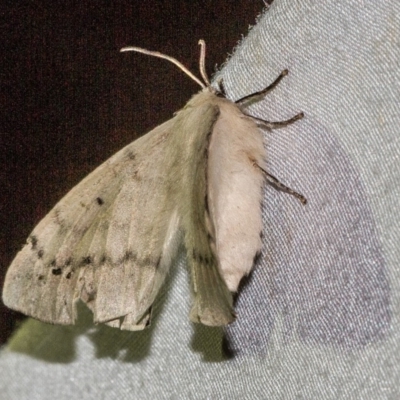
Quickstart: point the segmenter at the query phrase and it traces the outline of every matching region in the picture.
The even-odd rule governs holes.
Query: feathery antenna
[[[205,42],[201,39],[199,43],[201,47],[200,60],[200,71],[201,75],[204,80],[204,83],[199,79],[187,68],[180,62],[176,59],[172,57],[156,51],[152,51],[148,50],[138,47],[133,46],[125,47],[120,50],[122,52],[133,51],[145,54],[151,56],[157,57],[168,60],[174,64],[179,68],[204,89],[211,86],[205,71]]]

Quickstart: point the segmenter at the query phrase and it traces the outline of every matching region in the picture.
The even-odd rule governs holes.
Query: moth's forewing
[[[76,302],[81,298],[93,312],[95,322],[107,322],[113,326],[119,326],[121,321],[123,329],[137,329],[136,325],[143,326],[142,318],[147,314],[162,283],[177,249],[179,230],[179,217],[176,212],[177,201],[167,173],[171,162],[165,153],[170,143],[174,122],[170,120],[156,128],[148,134],[127,146],[100,166],[69,192],[37,226],[29,237],[28,242],[15,258],[7,273],[3,293],[3,301],[9,307],[46,322],[64,324],[74,323],[76,316]],[[177,183],[182,179],[175,176]]]
[[[76,319],[76,302],[81,299],[93,312],[95,322],[131,330],[143,329],[149,321],[150,309],[175,256],[182,230],[193,282],[194,304],[191,314],[191,320],[209,325],[225,325],[233,320],[232,296],[218,270],[218,257],[212,246],[209,233],[210,219],[206,212],[207,192],[206,174],[208,145],[213,126],[219,114],[219,108],[208,102],[214,95],[208,92],[202,92],[196,96],[173,118],[123,149],[99,167],[66,195],[38,225],[29,237],[28,242],[18,254],[7,272],[3,294],[4,303],[9,307],[46,322],[64,324],[74,323]]]

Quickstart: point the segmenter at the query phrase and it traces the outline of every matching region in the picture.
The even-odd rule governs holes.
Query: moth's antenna
[[[147,50],[142,48],[136,47],[125,47],[120,50],[120,52],[133,51],[141,53],[148,55],[157,57],[168,60],[177,66],[185,73],[203,88],[203,89],[207,87],[204,83],[199,80],[196,76],[181,63],[176,59],[172,57],[159,52]],[[205,80],[206,84],[209,85],[208,80]]]
[[[212,86],[207,75],[205,67],[205,61],[206,45],[205,41],[202,39],[200,39],[198,43],[201,47],[200,54],[200,58],[199,65],[200,73],[203,79],[207,86],[208,87]]]

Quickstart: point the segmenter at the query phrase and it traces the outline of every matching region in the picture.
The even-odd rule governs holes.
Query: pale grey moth
[[[186,249],[194,299],[189,319],[211,326],[223,326],[235,320],[232,297],[242,278],[250,272],[260,250],[262,226],[261,209],[263,187],[266,180],[278,189],[292,194],[305,203],[304,197],[283,185],[266,171],[262,126],[269,129],[285,126],[303,117],[302,113],[284,122],[269,122],[247,115],[244,111],[244,104],[271,91],[286,74],[286,70],[266,89],[233,102],[226,98],[221,80],[218,89],[212,87],[205,71],[205,43],[201,39],[200,71],[203,81],[199,80],[177,60],[169,56],[135,47],[125,48],[121,51],[135,51],[166,59],[174,63],[203,88],[175,116],[121,150],[91,173],[65,196],[35,228],[7,271],[2,300],[9,307],[45,322],[60,324],[73,324],[77,317],[76,303],[81,299],[94,313],[94,322],[129,330],[141,330],[150,323],[151,307],[183,240]]]

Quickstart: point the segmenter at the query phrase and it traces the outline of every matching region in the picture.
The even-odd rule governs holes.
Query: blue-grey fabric
[[[189,282],[183,254],[175,266],[158,301],[152,326],[144,332],[125,332],[103,326],[92,326],[90,313],[82,307],[78,324],[72,327],[51,326],[30,319],[23,324],[0,354],[0,397],[6,399],[215,399],[400,399],[400,245],[399,215],[400,210],[400,3],[395,1],[276,0],[238,47],[221,71],[228,96],[235,99],[265,87],[286,67],[291,72],[265,100],[250,105],[248,112],[266,120],[284,120],[303,110],[306,118],[289,127],[265,133],[269,172],[307,197],[308,203],[305,207],[293,197],[267,186],[263,203],[264,235],[263,252],[254,272],[244,284],[236,305],[238,320],[226,330],[191,324],[188,319],[190,304]]]

